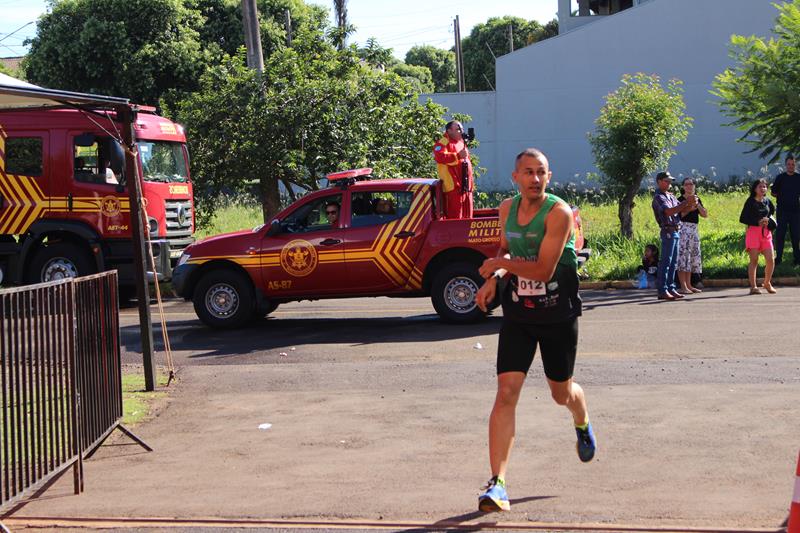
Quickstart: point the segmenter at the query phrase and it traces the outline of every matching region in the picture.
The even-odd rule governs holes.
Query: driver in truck
[[[325,204],[325,213],[328,221],[332,228],[335,228],[339,226],[340,205],[336,202],[331,201]]]

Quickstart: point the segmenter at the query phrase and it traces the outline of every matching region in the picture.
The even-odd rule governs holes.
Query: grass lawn
[[[122,376],[123,400],[123,418],[122,423],[127,426],[134,426],[139,423],[148,419],[150,414],[153,403],[158,400],[163,399],[167,396],[167,392],[161,391],[149,392],[145,392],[145,381],[143,372],[140,368],[137,372],[125,370]],[[168,375],[158,371],[157,376],[157,386],[160,387],[166,386]]]
[[[652,195],[644,194],[637,198],[634,209],[634,239],[628,240],[620,237],[616,203],[585,203],[578,199],[572,201],[580,206],[587,244],[593,251],[592,257],[586,264],[586,273],[590,281],[622,280],[634,278],[645,245],[649,243],[660,245],[658,228],[654,220],[651,205]],[[700,220],[699,227],[703,260],[703,278],[745,278],[748,259],[744,249],[744,236],[745,228],[738,220],[747,192],[707,192],[699,194],[709,213],[709,218]],[[197,232],[197,238],[243,229],[251,229],[263,222],[260,205],[252,204],[231,203],[216,213],[210,226]],[[788,260],[776,268],[775,277],[794,276],[800,274],[800,270],[791,266],[791,246],[787,235]],[[480,207],[494,207],[505,195],[494,193],[478,201]]]

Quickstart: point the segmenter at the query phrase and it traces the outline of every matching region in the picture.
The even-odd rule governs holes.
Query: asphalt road
[[[128,445],[107,446],[86,464],[87,492],[74,498],[66,481],[49,489],[47,498],[25,506],[21,516],[122,516],[396,520],[474,524],[488,519],[475,511],[479,489],[489,476],[486,443],[486,427],[494,392],[494,362],[500,318],[495,316],[478,325],[456,326],[440,323],[427,299],[372,298],[283,304],[272,316],[234,333],[204,328],[186,302],[167,302],[166,314],[179,380],[160,416],[135,430],[157,450],[147,455]],[[797,316],[800,288],[784,288],[776,295],[747,296],[745,288],[711,290],[679,302],[661,302],[641,291],[585,291],[576,379],[584,386],[599,442],[598,457],[588,465],[577,461],[569,414],[550,400],[537,357],[518,410],[517,438],[508,477],[512,511],[492,521],[778,528],[787,517],[798,450],[798,407],[800,403],[800,359],[797,348]],[[123,358],[126,364],[140,364],[136,309],[122,309]]]

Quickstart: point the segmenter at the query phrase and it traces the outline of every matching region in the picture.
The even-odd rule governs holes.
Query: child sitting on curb
[[[648,244],[645,248],[642,260],[642,264],[638,266],[637,273],[637,278],[634,284],[636,288],[644,289],[649,288],[655,288],[659,258],[659,252],[658,247],[652,244]]]

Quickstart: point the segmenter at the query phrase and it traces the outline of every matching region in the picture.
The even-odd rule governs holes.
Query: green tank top
[[[556,267],[553,277],[546,283],[525,281],[522,288],[519,277],[512,274],[502,290],[503,318],[515,322],[533,324],[553,324],[575,319],[582,314],[582,305],[579,293],[579,282],[577,272],[577,257],[574,246],[574,232],[565,245]],[[505,234],[511,256],[535,261],[538,256],[545,229],[545,217],[557,203],[565,203],[555,195],[547,194],[541,207],[531,221],[524,226],[520,226],[517,220],[521,195],[514,197],[505,227]]]
[[[518,222],[518,212],[521,195],[516,195],[513,199],[509,214],[505,226],[505,232],[511,257],[520,257],[530,260],[535,260],[538,256],[539,250],[544,234],[546,216],[557,203],[566,203],[561,199],[553,194],[547,193],[544,203],[530,222],[524,226],[520,226]],[[564,268],[571,268],[577,270],[578,263],[575,248],[575,235],[573,231],[565,246],[557,266],[557,270]]]

